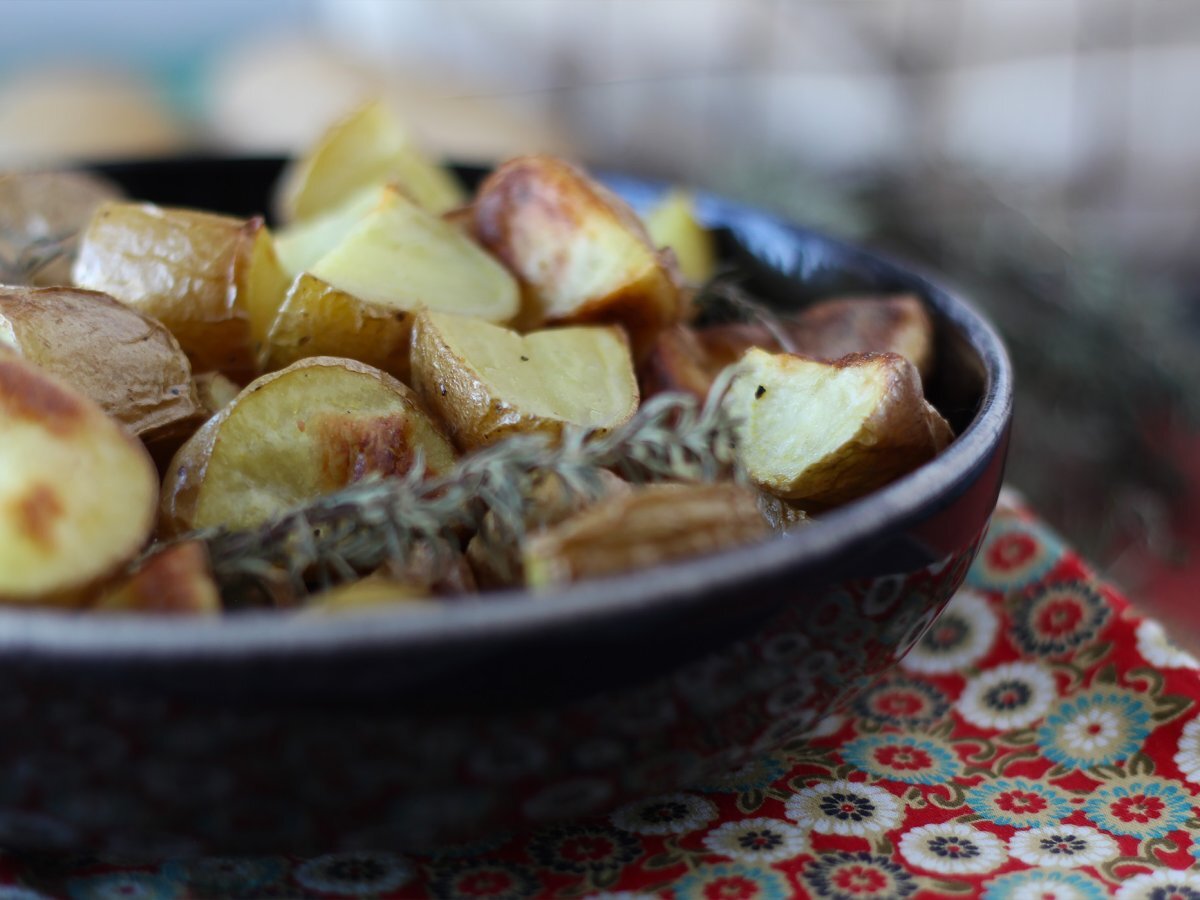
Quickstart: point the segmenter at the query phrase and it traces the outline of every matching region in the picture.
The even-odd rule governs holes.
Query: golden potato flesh
[[[497,322],[509,321],[518,311],[520,300],[519,287],[508,271],[453,225],[423,209],[392,188],[384,188],[374,209],[332,250],[319,260],[309,271],[315,277],[360,300],[394,310],[414,311],[422,307],[480,317]]]
[[[99,208],[83,236],[73,271],[75,285],[109,293],[118,300],[162,322],[175,335],[197,371],[218,370],[237,380],[246,380],[257,372],[256,356],[283,297],[288,281],[279,265],[269,234],[260,218],[244,220],[189,210],[168,209],[146,204],[110,203]]]
[[[639,359],[653,342],[658,332],[681,319],[683,312],[679,288],[668,265],[655,249],[641,222],[622,200],[566,162],[548,156],[527,156],[503,164],[482,183],[474,203],[476,237],[525,283],[535,304],[538,319],[547,323],[610,323],[622,325],[630,335],[635,354]]]
[[[356,224],[377,206],[381,197],[381,191],[376,185],[356,193],[346,202],[324,213],[284,227],[275,232],[275,248],[282,267],[292,278],[309,270],[325,255],[340,243]]]
[[[385,103],[377,101],[365,105],[330,127],[313,148],[303,157],[292,164],[284,174],[278,199],[278,211],[284,221],[308,219],[337,208],[366,187],[394,183],[417,203],[436,215],[463,204],[465,197],[461,187],[449,171],[426,158],[415,146],[395,115]]]
[[[212,575],[205,545],[199,541],[186,541],[156,550],[129,575],[102,593],[90,609],[106,612],[142,612],[199,615],[213,615],[222,611],[221,599]]]
[[[568,424],[588,429],[608,430],[627,421],[637,409],[639,394],[625,335],[616,327],[586,326],[546,330],[523,335],[474,318],[425,311],[417,315],[412,342],[412,384],[427,407],[445,424],[457,445],[464,449],[494,442],[514,433],[536,431],[558,434]]]
[[[241,389],[235,382],[218,372],[206,372],[194,376],[193,383],[198,400],[206,418],[218,412],[234,400]]]
[[[201,410],[192,382],[189,362],[175,339],[163,325],[101,293],[64,288],[0,288],[0,342],[6,342],[22,356],[64,380],[145,441],[176,431],[195,420]]]
[[[164,479],[161,526],[168,534],[218,525],[241,530],[368,477],[403,475],[411,468],[419,449],[430,474],[443,473],[454,464],[454,452],[447,439],[418,405],[412,392],[402,383],[377,369],[349,360],[319,357],[302,361],[252,382],[233,402],[208,422],[179,450]]]
[[[833,363],[751,349],[743,356],[726,399],[727,409],[740,421],[737,450],[740,462],[754,483],[778,497],[828,507],[860,497],[892,481],[934,457],[953,437],[950,427],[924,398],[919,374],[912,364],[896,354],[856,354]]]
[[[717,253],[713,235],[700,224],[695,217],[694,204],[690,195],[680,191],[672,191],[646,213],[644,219],[647,230],[655,246],[670,249],[675,255],[681,276],[691,285],[702,285],[715,274]]]
[[[326,590],[313,595],[304,603],[305,612],[318,614],[347,613],[383,607],[403,607],[415,610],[437,608],[437,602],[427,593],[412,584],[378,575],[372,575],[360,580]]]
[[[409,347],[412,329],[412,314],[404,310],[364,301],[333,286],[310,274],[302,274],[294,282],[278,313],[268,336],[267,370],[273,371],[312,356],[335,356],[353,359],[381,369],[406,381],[409,371]]]
[[[158,491],[157,474],[143,446],[87,398],[29,362],[7,351],[0,353],[0,603],[77,603],[86,589],[118,571],[145,544],[151,532]]]

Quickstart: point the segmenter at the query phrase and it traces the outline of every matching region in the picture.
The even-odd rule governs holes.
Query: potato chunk
[[[751,349],[742,357],[726,400],[729,411],[740,420],[737,449],[740,462],[757,485],[779,497],[827,507],[855,499],[900,477],[936,455],[953,437],[949,425],[923,397],[920,376],[912,364],[896,354],[855,354],[833,363]]]
[[[441,474],[454,464],[454,453],[447,439],[418,405],[413,394],[405,385],[383,372],[350,360],[317,356],[255,380],[183,445],[172,461],[165,478],[162,502],[162,527],[168,534],[206,527],[250,528],[269,518],[368,477],[402,475],[410,469],[420,449],[430,474]]]
[[[0,351],[0,603],[79,603],[88,588],[118,571],[146,542],[152,529],[158,489],[156,472],[143,446],[92,402],[51,375],[7,351]]]
[[[680,320],[682,313],[680,291],[668,263],[655,249],[640,220],[622,200],[566,162],[548,156],[526,156],[504,163],[482,183],[474,204],[474,231],[481,242],[501,259],[524,282],[534,303],[534,323],[612,323],[622,325],[629,333],[636,357],[649,348],[661,329]]]
[[[288,282],[277,260],[271,238],[261,218],[245,220],[189,210],[162,208],[148,204],[108,203],[98,209],[83,236],[73,271],[75,285],[109,293],[116,299],[162,322],[178,340],[197,371],[218,370],[240,381],[256,374],[256,355],[283,297]]]
[[[309,270],[324,256],[341,242],[346,236],[379,202],[381,194],[377,187],[370,187],[357,193],[344,203],[321,214],[289,225],[275,232],[275,246],[281,266],[292,278]]]
[[[516,432],[540,431],[558,435],[567,423],[589,429],[608,430],[628,420],[637,409],[639,394],[626,339],[619,328],[598,326],[551,329],[522,335],[477,319],[442,313],[423,312],[417,315],[413,336],[412,382],[422,400],[446,425],[457,445],[464,449],[491,443]]]
[[[701,285],[715,274],[717,253],[713,236],[696,220],[693,200],[687,193],[680,191],[671,191],[646,213],[644,219],[647,230],[655,246],[670,249],[675,255],[681,275],[690,285]]]
[[[341,206],[356,193],[371,186],[393,183],[420,205],[432,213],[439,214],[460,205],[465,199],[461,186],[448,170],[428,160],[416,147],[386,103],[376,100],[361,107],[329,128],[309,153],[291,165],[284,174],[278,199],[278,210],[283,220],[307,219]]]
[[[193,385],[189,363],[177,341],[163,325],[101,293],[63,288],[30,289],[0,287],[0,341],[9,344],[18,354],[63,379],[144,440],[149,441],[185,428],[195,421],[201,410]]]
[[[106,612],[142,612],[199,615],[214,615],[222,610],[221,599],[212,575],[205,546],[199,541],[185,541],[161,549],[153,553],[125,578],[102,593],[90,609]]]

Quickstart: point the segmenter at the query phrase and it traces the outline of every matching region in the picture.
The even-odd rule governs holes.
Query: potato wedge
[[[323,614],[344,613],[384,607],[402,607],[415,610],[437,608],[437,601],[413,585],[381,575],[371,575],[362,579],[314,594],[304,604],[304,613]]]
[[[0,260],[11,260],[19,271],[8,271],[0,262],[0,283],[24,283],[36,286],[68,285],[70,281],[77,236],[89,222],[96,208],[105,202],[120,199],[121,193],[116,185],[96,175],[80,171],[47,171],[43,172],[17,172],[0,175]],[[52,247],[63,252],[51,252]]]
[[[235,382],[218,372],[206,372],[193,376],[193,383],[196,394],[206,419],[221,410],[235,399],[241,389]]]
[[[712,277],[716,270],[717,252],[713,235],[696,220],[693,198],[684,191],[673,190],[666,195],[642,217],[648,233],[654,245],[660,248],[669,248],[675,255],[680,273],[686,282],[694,286],[702,285]]]
[[[453,440],[462,450],[489,444],[514,433],[537,431],[558,435],[566,424],[605,431],[626,422],[637,409],[639,394],[625,334],[617,327],[587,326],[546,330],[523,335],[474,318],[423,311],[415,319],[412,347],[412,384],[423,402],[445,424]]]
[[[213,579],[205,546],[200,541],[185,541],[154,552],[126,577],[103,592],[90,609],[103,612],[141,612],[198,615],[215,615],[222,611],[220,594]]]
[[[237,380],[245,381],[257,372],[256,357],[289,283],[276,257],[271,238],[261,218],[243,220],[190,210],[162,208],[148,204],[108,203],[98,209],[82,238],[72,277],[77,286],[108,292],[116,299],[162,322],[178,340],[197,371],[218,370]]]
[[[92,400],[133,433],[148,442],[185,429],[195,422],[202,408],[193,386],[189,362],[176,340],[164,326],[102,293],[64,288],[0,288],[0,340],[9,344],[18,354],[59,377]]]
[[[441,474],[453,465],[455,457],[449,441],[419,406],[411,390],[384,372],[351,360],[316,356],[255,380],[181,447],[165,476],[161,509],[161,526],[167,535],[212,526],[247,529],[271,517],[373,475],[402,475],[411,468],[416,452],[421,450],[429,474]]]
[[[752,488],[732,483],[708,484],[653,484],[614,494],[526,540],[524,551],[524,568],[528,585],[535,588],[545,588],[590,578],[608,576],[736,547],[766,537],[771,532],[758,507],[757,494]]]
[[[319,215],[285,226],[274,233],[276,251],[282,268],[293,278],[311,269],[319,260],[340,243],[361,220],[378,205],[381,195],[379,186],[371,186],[353,195],[344,203]]]
[[[482,183],[474,203],[474,231],[479,240],[511,269],[529,289],[541,322],[563,324],[606,323],[621,324],[629,334],[636,358],[649,349],[660,330],[681,320],[683,309],[680,291],[670,265],[656,250],[640,220],[622,200],[570,164],[549,156],[526,156],[503,164]]]
[[[286,221],[307,219],[338,207],[359,191],[372,186],[393,183],[422,207],[437,215],[462,204],[466,196],[452,172],[428,160],[416,147],[388,105],[379,100],[361,107],[331,126],[309,152],[290,166],[282,178],[276,206],[281,219]]]
[[[455,226],[421,208],[392,187],[384,187],[375,206],[338,245],[311,267],[312,275],[361,300],[395,310],[414,311],[421,307],[479,317],[500,323],[513,317],[519,309],[519,286],[508,271]]]
[[[781,498],[828,507],[860,497],[900,477],[935,456],[953,437],[949,425],[923,397],[920,377],[914,365],[897,354],[853,354],[833,363],[751,349],[742,357],[726,400],[729,411],[741,421],[737,448],[739,460],[755,484]]]
[[[0,354],[0,602],[26,604],[67,604],[81,602],[88,589],[119,571],[149,539],[158,492],[157,474],[142,444],[91,401],[56,378],[6,350]]]

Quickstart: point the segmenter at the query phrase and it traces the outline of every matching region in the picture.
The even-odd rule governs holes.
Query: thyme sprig
[[[525,515],[534,487],[547,476],[555,476],[568,491],[594,498],[603,490],[601,471],[610,470],[635,483],[669,480],[693,482],[714,481],[733,468],[734,421],[721,404],[733,373],[722,374],[703,405],[687,394],[663,393],[647,400],[628,423],[604,435],[571,427],[557,440],[545,434],[518,435],[466,456],[449,474],[426,480],[420,458],[404,477],[364,481],[318,499],[249,531],[209,530],[185,536],[206,542],[216,582],[230,605],[288,605],[301,601],[310,590],[320,590],[350,581],[387,563],[402,563],[419,547],[443,556],[461,548],[462,537],[477,530],[487,512],[508,539],[519,540],[525,529]]]

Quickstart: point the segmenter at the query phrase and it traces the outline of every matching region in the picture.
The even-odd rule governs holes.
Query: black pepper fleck
[[[521,361],[529,361],[529,357],[521,355],[520,358]]]
[[[758,399],[765,395],[766,389],[763,385],[759,385],[755,392],[755,398]]]

